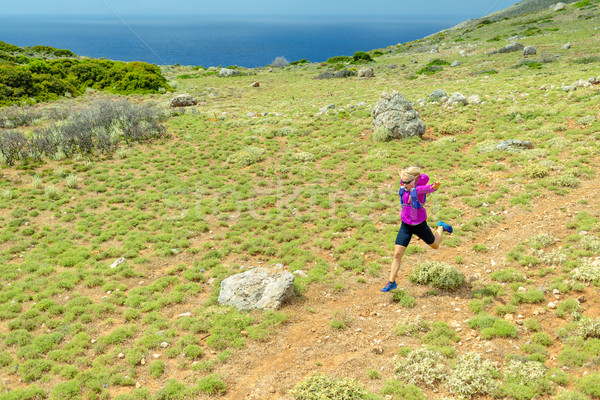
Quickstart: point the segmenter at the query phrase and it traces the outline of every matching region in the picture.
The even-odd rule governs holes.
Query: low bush
[[[516,399],[529,399],[553,392],[553,385],[551,381],[546,378],[547,369],[541,362],[535,361],[510,360],[504,368],[504,385],[500,391],[502,394],[510,396]]]
[[[388,127],[380,126],[376,128],[375,129],[371,135],[371,139],[375,142],[386,142],[390,140],[391,138],[391,131]]]
[[[447,373],[448,368],[442,355],[438,352],[430,349],[423,348],[415,350],[408,354],[406,358],[400,360],[396,363],[395,368],[396,376],[403,381],[412,384],[422,384],[426,386],[432,386],[439,382],[443,381]]]
[[[315,374],[294,387],[290,393],[295,400],[318,400],[322,399],[335,400],[361,400],[367,398],[367,393],[358,382],[348,378],[340,379],[336,379],[323,374]]]
[[[446,384],[450,392],[468,398],[472,396],[491,394],[495,392],[499,385],[499,374],[497,366],[491,360],[482,359],[481,355],[477,353],[466,353],[458,358],[448,376]]]
[[[160,123],[163,117],[162,113],[147,107],[136,105],[127,101],[98,101],[88,108],[74,112],[65,120],[51,125],[28,136],[18,131],[11,130],[0,133],[0,152],[8,165],[12,165],[19,160],[40,160],[42,156],[56,158],[59,153],[62,157],[71,157],[78,154],[89,155],[96,152],[109,155],[115,152],[120,142],[124,142],[129,145],[167,136],[166,129]]]
[[[430,261],[418,265],[413,268],[409,277],[410,282],[424,285],[429,284],[434,287],[439,289],[451,291],[459,288],[465,284],[465,276],[449,265],[440,262]]]

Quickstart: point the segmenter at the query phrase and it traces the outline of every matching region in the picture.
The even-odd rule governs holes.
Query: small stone
[[[125,354],[123,353],[119,353],[118,356],[119,359],[121,359],[125,358]]]
[[[166,342],[162,342],[160,345],[161,348],[167,348],[169,345],[170,344]]]
[[[372,352],[375,354],[379,355],[383,354],[384,351],[382,347],[380,346],[375,346],[377,347],[373,347]]]
[[[525,293],[523,292],[527,292],[527,289],[523,287],[519,287],[518,290],[518,292]]]
[[[555,309],[556,308],[556,304],[553,302],[549,302],[551,303],[548,303],[547,307],[551,309]]]
[[[178,317],[190,317],[192,315],[191,312],[184,312],[186,313],[179,314]]]
[[[142,358],[140,362],[141,365],[145,365],[146,363],[146,359],[144,358]]]
[[[140,386],[142,386],[140,382],[138,382],[140,381],[136,382],[135,387],[138,389],[142,387]]]
[[[248,336],[248,332],[244,330],[243,329],[240,333],[241,335],[246,337]]]
[[[514,315],[512,314],[505,314],[504,317],[504,319],[508,321],[512,321],[514,319]]]
[[[554,296],[555,295],[561,294],[560,290],[556,289],[554,289],[553,292]]]
[[[153,357],[156,359],[160,357],[160,354],[155,354],[157,353],[153,354]]]

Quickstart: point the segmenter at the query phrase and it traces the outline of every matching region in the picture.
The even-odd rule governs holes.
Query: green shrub
[[[412,351],[407,357],[398,361],[395,366],[396,377],[410,384],[423,384],[426,386],[432,386],[444,379],[448,368],[443,357],[439,352],[424,348]]]
[[[22,363],[19,368],[19,373],[23,379],[27,382],[35,381],[41,378],[43,374],[51,369],[54,363],[50,361],[41,359],[35,359],[31,360],[28,360]]]
[[[481,332],[481,336],[486,339],[490,339],[498,337],[517,337],[517,328],[512,324],[506,320],[483,313],[468,321],[468,325],[472,328],[478,328]]]
[[[563,318],[567,318],[568,316],[575,317],[579,315],[581,311],[581,307],[578,301],[575,299],[570,298],[565,300],[564,302],[559,303],[556,309],[556,313],[559,317]]]
[[[367,53],[362,51],[359,51],[355,52],[352,58],[354,63],[367,62],[369,62],[373,61],[372,57]]]
[[[67,400],[76,399],[80,398],[80,394],[82,383],[77,380],[70,380],[70,381],[59,383],[54,386],[50,394],[50,400]]]
[[[425,335],[421,338],[422,343],[431,345],[436,346],[449,346],[453,342],[458,342],[460,338],[455,331],[448,326],[449,325],[442,321],[437,321],[432,324],[431,331]]]
[[[470,123],[462,120],[456,119],[452,119],[448,120],[443,120],[437,127],[437,132],[444,135],[456,135],[469,132],[473,127]]]
[[[600,373],[596,373],[598,372],[585,376],[577,381],[577,387],[584,393],[588,395],[592,396],[596,398],[600,398]]]
[[[513,293],[512,298],[512,303],[517,305],[522,303],[526,303],[531,304],[544,302],[545,298],[544,293],[539,290],[535,289],[531,289],[524,292],[518,291]]]
[[[220,376],[216,375],[209,375],[199,379],[196,386],[199,392],[207,394],[222,394],[226,392],[226,385]]]
[[[183,354],[188,358],[195,360],[202,357],[203,353],[203,348],[197,345],[189,345],[183,348]]]
[[[415,385],[407,384],[399,380],[390,379],[386,381],[381,391],[382,395],[393,395],[393,399],[414,400],[426,400],[426,397],[422,390]]]
[[[165,363],[164,362],[160,360],[155,360],[157,361],[154,361],[148,365],[148,373],[155,379],[161,376],[164,372],[165,367]]]
[[[156,392],[154,396],[153,400],[182,400],[187,398],[191,398],[189,388],[184,384],[174,379],[169,379],[166,383],[163,388]]]
[[[494,393],[499,385],[498,378],[499,373],[495,363],[489,360],[483,359],[479,353],[466,353],[458,358],[448,376],[446,384],[450,392],[468,398],[472,396],[483,395]]]
[[[414,297],[410,296],[405,290],[400,289],[393,292],[392,299],[392,301],[397,302],[399,302],[403,307],[407,308],[411,308],[417,305]]]
[[[491,274],[490,277],[491,279],[502,282],[521,282],[525,281],[525,275],[519,271],[513,268],[508,268],[503,270],[497,271]]]
[[[349,62],[353,60],[353,58],[348,56],[334,56],[336,57],[331,57],[326,60],[327,65],[328,64],[345,63]]]
[[[553,343],[552,337],[548,334],[544,332],[540,332],[533,334],[531,337],[531,342],[535,344],[539,344],[543,346],[548,347],[552,345]]]
[[[414,283],[421,284],[429,284],[436,288],[449,291],[458,289],[465,283],[465,279],[464,275],[453,268],[444,263],[433,261],[429,261],[418,265],[413,268],[409,276],[409,280]]]
[[[264,159],[264,154],[265,150],[255,147],[250,146],[238,152],[231,155],[227,160],[228,163],[237,164],[241,166],[248,166],[261,161]]]
[[[382,126],[378,126],[373,132],[371,136],[371,139],[375,142],[386,142],[390,140],[391,138],[391,131],[389,128]]]
[[[0,400],[39,400],[46,399],[47,395],[45,391],[37,386],[34,385],[24,388],[15,389],[7,392],[0,393]]]
[[[294,387],[290,393],[295,400],[318,400],[322,399],[335,400],[361,400],[366,398],[367,393],[358,382],[347,378],[341,379],[335,379],[323,374],[315,374]]]
[[[541,362],[533,361],[510,360],[504,367],[504,381],[505,383],[500,392],[516,399],[531,399],[552,392],[553,388],[551,381],[546,378],[547,369]]]
[[[600,266],[598,263],[594,264],[584,260],[581,264],[574,268],[571,272],[573,279],[583,282],[600,282]]]
[[[562,391],[555,397],[553,398],[556,400],[589,400],[588,396],[580,392],[570,391],[564,390],[566,391]]]

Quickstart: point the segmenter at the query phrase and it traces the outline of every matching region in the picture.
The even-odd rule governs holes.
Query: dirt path
[[[499,339],[488,341],[479,339],[478,331],[471,330],[465,322],[474,316],[469,309],[470,291],[468,287],[456,293],[430,295],[431,288],[410,284],[406,277],[412,265],[429,260],[444,261],[454,266],[467,277],[467,282],[482,280],[489,282],[489,273],[506,268],[506,253],[516,245],[539,233],[547,233],[561,240],[575,232],[565,227],[578,212],[598,210],[600,187],[594,180],[580,182],[582,186],[565,196],[552,194],[533,199],[529,210],[519,206],[508,208],[502,223],[482,231],[480,239],[467,241],[455,248],[442,247],[439,251],[431,251],[406,257],[398,279],[399,285],[417,300],[416,308],[406,309],[391,301],[391,295],[379,292],[389,271],[382,271],[379,278],[363,276],[367,283],[348,282],[346,289],[335,291],[328,285],[313,285],[300,300],[282,310],[290,316],[290,321],[264,342],[249,342],[245,348],[237,353],[219,372],[228,377],[228,391],[224,398],[233,400],[248,399],[290,399],[289,392],[297,383],[316,372],[320,372],[339,377],[352,377],[366,383],[368,390],[379,394],[384,380],[393,378],[393,358],[401,346],[421,347],[419,339],[395,335],[392,331],[400,320],[413,320],[418,317],[431,321],[444,321],[456,330],[461,339],[457,346],[457,352],[476,351],[498,361],[503,361],[508,354],[519,353],[519,348],[530,336],[521,333],[517,339]],[[539,312],[543,306],[554,299],[554,294],[547,292],[546,303],[539,305],[520,305],[516,322],[535,316],[550,333],[566,321],[557,318],[553,313]],[[600,310],[596,301],[582,304],[585,315],[598,317]],[[333,329],[329,323],[335,316],[345,316],[348,321],[347,328],[342,330]],[[472,248],[475,243],[485,244],[489,251],[482,254],[473,252]],[[368,370],[379,370],[381,379],[367,379]],[[582,296],[597,296],[593,289],[586,289]],[[465,263],[456,266],[453,260],[460,255]],[[589,204],[581,203],[581,199],[587,199]],[[525,274],[530,268],[524,267]],[[555,354],[551,354],[550,364]]]

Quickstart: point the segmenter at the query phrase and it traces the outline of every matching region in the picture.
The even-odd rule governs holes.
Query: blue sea
[[[60,17],[0,16],[0,40],[19,46],[45,45],[57,48],[68,49],[79,55],[125,61],[142,61],[163,65],[225,66],[236,65],[252,68],[268,65],[279,55],[290,61],[306,59],[312,62],[320,62],[334,56],[344,55],[351,56],[357,51],[367,51],[418,39],[460,23],[459,17],[382,17],[378,18],[292,17],[269,17],[261,18],[212,16],[152,17],[121,17],[108,15],[101,17]]]

